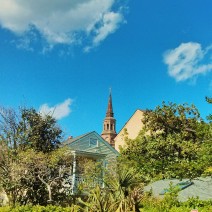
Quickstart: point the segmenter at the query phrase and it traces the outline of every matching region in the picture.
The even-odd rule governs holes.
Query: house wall
[[[84,151],[88,152],[104,154],[107,155],[106,158],[106,160],[111,160],[109,159],[115,158],[118,156],[118,152],[109,144],[100,137],[97,133],[93,132],[94,133],[90,133],[83,137],[69,144],[70,147],[74,150]],[[97,145],[91,145],[90,143],[91,139],[96,139],[97,141]]]
[[[120,147],[124,147],[125,145],[125,141],[126,131],[127,129],[127,137],[130,139],[135,139],[138,135],[140,131],[143,127],[144,126],[141,120],[143,120],[142,119],[144,115],[144,111],[140,110],[136,110],[134,114],[132,116],[127,122],[118,134],[115,139],[115,149],[118,151],[120,151]]]

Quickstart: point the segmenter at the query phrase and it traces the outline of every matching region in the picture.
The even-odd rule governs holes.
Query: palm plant
[[[139,212],[139,204],[143,196],[143,185],[141,181],[133,169],[129,169],[125,166],[117,167],[115,172],[110,172],[105,183],[107,188],[101,189],[98,185],[95,189],[91,190],[87,200],[86,201],[80,200],[81,204],[83,205],[82,209],[83,211],[96,212],[96,211],[101,212],[128,212],[130,211],[135,212]]]
[[[86,212],[114,212],[116,207],[116,203],[113,200],[112,193],[105,190],[103,190],[98,186],[92,190],[91,191],[86,201],[84,201],[81,199],[79,199],[80,203],[84,206],[80,208]]]
[[[122,167],[118,167],[115,178],[113,177],[110,182],[110,186],[114,201],[115,203],[116,201],[117,208],[117,212],[134,211],[136,212],[139,211],[139,204],[143,196],[143,185],[140,179],[135,172],[134,169],[130,168],[130,169],[125,166],[120,166]]]

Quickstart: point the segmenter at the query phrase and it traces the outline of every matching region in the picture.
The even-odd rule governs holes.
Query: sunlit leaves
[[[210,125],[204,122],[200,117],[200,115],[197,109],[194,105],[189,106],[188,104],[179,105],[172,103],[166,104],[163,101],[162,106],[158,106],[155,110],[146,112],[144,116],[143,122],[145,126],[136,139],[132,140],[126,140],[127,148],[122,151],[122,157],[129,161],[131,165],[135,166],[145,179],[172,178],[172,177],[183,178],[193,178],[202,174],[207,166],[206,164],[206,160],[202,160],[204,154],[206,154],[212,148],[205,144],[212,138],[210,131]]]

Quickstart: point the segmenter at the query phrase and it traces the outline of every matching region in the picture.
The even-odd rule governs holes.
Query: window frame
[[[89,138],[89,147],[98,147],[98,139],[96,138]],[[94,142],[95,140],[95,144],[91,142]]]

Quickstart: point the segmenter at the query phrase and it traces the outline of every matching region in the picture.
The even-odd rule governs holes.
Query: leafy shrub
[[[189,198],[186,202],[182,203],[183,205],[187,207],[198,208],[208,207],[212,206],[212,200],[204,201],[206,200],[201,200],[197,197],[198,198]]]
[[[200,212],[207,212],[212,211],[212,201],[210,200],[206,201],[200,200],[197,198],[190,198],[188,201],[184,202],[178,202],[178,200],[176,198],[176,194],[174,193],[168,193],[163,199],[154,197],[147,193],[144,196],[140,205],[140,211],[145,212],[189,212],[193,209],[198,209],[199,211]]]
[[[14,208],[10,207],[0,207],[0,212],[77,212],[79,211],[79,207],[77,206],[68,207],[64,208],[59,206],[54,206],[50,205],[45,207],[46,206],[37,206],[28,205],[24,206],[18,206]]]
[[[14,208],[10,207],[0,207],[0,212],[72,212],[91,211],[95,212],[104,211],[114,211],[114,207],[117,208],[116,202],[110,202],[110,198],[107,197],[104,202],[105,196],[100,193],[100,190],[91,195],[92,199],[86,201],[83,205],[86,207],[80,207],[77,205],[72,205],[71,207],[51,206],[53,205],[45,206],[34,206],[30,205],[22,206],[18,206]],[[164,199],[156,198],[146,193],[141,200],[140,208],[140,212],[189,212],[193,209],[198,209],[199,212],[207,212],[212,211],[212,200],[206,201],[200,200],[197,198],[192,198],[185,202],[179,202],[172,204],[174,199],[165,198]],[[134,209],[130,210],[126,209],[125,211],[135,211]],[[95,200],[102,200],[99,202]],[[108,193],[107,195],[112,195]],[[118,209],[117,211],[122,211]]]

